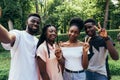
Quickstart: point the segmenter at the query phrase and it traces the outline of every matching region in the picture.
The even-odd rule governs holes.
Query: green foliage
[[[66,2],[68,1],[64,2],[63,1],[62,5],[60,5],[56,7],[54,12],[52,13],[51,14],[46,22],[47,23],[51,23],[57,26],[58,27],[60,28],[58,28],[60,31],[60,33],[66,33],[67,29],[68,23],[72,17],[79,17],[83,18],[85,15],[82,10],[78,5],[75,5],[71,2]]]
[[[9,69],[10,65],[10,56],[9,52],[3,51],[5,52],[1,52],[0,55],[0,80],[7,80],[8,78]]]
[[[120,29],[115,29],[117,30],[110,30],[106,31],[108,32],[108,36],[109,34],[113,40],[116,41],[117,39],[117,35],[120,31]]]
[[[3,47],[2,47],[0,43],[0,52],[4,51]]]
[[[120,29],[115,29],[117,30],[109,30],[107,31],[109,36],[113,39],[111,40],[117,41],[117,35],[120,31]],[[64,41],[68,40],[67,34],[62,34],[58,36],[58,41]],[[82,42],[83,41],[85,36],[85,33],[83,32],[81,32],[79,38]]]
[[[120,23],[120,19],[116,18],[119,17],[120,17],[120,9],[119,11],[120,7],[120,4],[119,6],[120,2],[120,0],[118,4],[119,5],[114,5],[111,1],[111,0],[110,1],[109,5],[109,9],[108,13],[109,13],[108,19],[107,23],[108,21],[107,28],[108,29],[118,29],[120,25],[119,21]],[[98,0],[95,6],[97,10],[95,13],[97,13],[93,15],[93,18],[97,21],[99,21],[103,24],[105,12],[106,0]]]
[[[104,20],[104,16],[105,10],[106,0],[72,0],[1,0],[0,2],[0,6],[1,6],[3,10],[2,14],[3,13],[1,20],[0,18],[0,23],[1,23],[5,26],[7,26],[7,22],[10,18],[12,20],[14,24],[14,28],[21,29],[25,29],[25,20],[27,15],[31,12],[35,12],[36,8],[36,1],[38,2],[39,10],[40,16],[41,14],[43,24],[53,24],[57,26],[61,34],[62,33],[66,33],[67,27],[68,27],[68,23],[72,17],[80,17],[84,20],[88,18],[93,18],[97,21],[100,21],[102,25]],[[114,5],[111,1],[110,4],[109,14],[108,18],[109,18],[108,22],[107,29],[118,29],[120,25],[120,18],[119,20],[120,14],[120,0],[119,3],[116,5]]]
[[[32,8],[33,2],[34,1],[28,0],[2,0],[0,1],[0,5],[2,8],[2,15],[0,20],[0,24],[1,23],[8,29],[7,25],[8,27],[8,22],[7,24],[8,20],[12,20],[12,21],[14,25],[15,30],[16,28],[19,29],[24,29],[25,27],[25,23],[26,25],[25,20],[27,16],[30,12]]]
[[[109,60],[109,63],[111,75],[120,75],[120,63],[119,65],[120,61],[120,60],[118,61]]]

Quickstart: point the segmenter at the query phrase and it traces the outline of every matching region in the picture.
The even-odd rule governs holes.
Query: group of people
[[[55,41],[57,37],[57,30],[56,26],[49,24],[44,26],[40,35],[40,38],[38,39],[34,36],[38,31],[40,26],[39,26],[41,22],[41,19],[39,15],[35,13],[33,13],[28,16],[27,21],[26,29],[25,31],[15,30],[11,30],[10,32],[1,25],[0,26],[0,41],[2,45],[6,50],[10,50],[11,54],[11,63],[10,67],[9,78],[8,80],[108,80],[108,78],[106,66],[106,60],[108,53],[109,53],[113,60],[118,60],[119,58],[118,53],[113,45],[113,43],[110,39],[108,35],[106,30],[104,29],[98,24],[98,28],[94,19],[88,19],[84,21],[80,18],[72,18],[69,23],[68,34],[68,40],[65,42],[55,42]],[[84,41],[80,41],[78,38],[79,34],[84,27],[86,34]]]

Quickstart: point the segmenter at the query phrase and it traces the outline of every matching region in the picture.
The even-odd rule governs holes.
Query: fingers
[[[91,37],[88,37],[87,43],[90,41]]]
[[[98,22],[98,31],[99,33],[102,29],[101,24],[100,26],[100,22]]]
[[[55,47],[58,48],[59,48],[59,44],[55,42]]]
[[[91,37],[87,36],[86,38],[85,36],[85,43],[88,43],[90,41]]]
[[[101,37],[107,37],[108,35],[106,29],[103,28],[99,34]]]
[[[98,27],[94,26],[99,33],[102,29],[101,24],[100,26],[100,22],[98,22]]]

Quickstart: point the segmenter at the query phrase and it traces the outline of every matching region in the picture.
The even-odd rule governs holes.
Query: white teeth
[[[34,29],[37,29],[37,27],[33,26]]]

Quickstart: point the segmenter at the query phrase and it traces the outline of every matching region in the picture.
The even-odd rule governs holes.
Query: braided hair
[[[50,58],[50,53],[47,41],[47,36],[46,38],[47,33],[47,29],[52,26],[54,25],[47,24],[49,25],[45,25],[42,30],[42,33],[37,44],[37,49],[39,46],[40,45],[45,41],[46,41],[47,51],[48,51],[48,55]],[[54,27],[56,28],[55,25]]]

